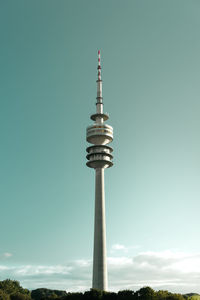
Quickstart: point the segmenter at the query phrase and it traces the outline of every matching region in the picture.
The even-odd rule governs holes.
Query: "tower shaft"
[[[109,146],[107,144],[111,143],[113,139],[113,127],[103,122],[109,119],[108,114],[104,113],[103,110],[102,83],[101,74],[100,51],[98,51],[98,77],[97,82],[96,113],[89,117],[95,122],[86,128],[86,141],[94,145],[87,147],[86,151],[88,152],[86,157],[88,161],[87,161],[86,165],[91,168],[95,169],[95,209],[94,232],[94,241],[93,264],[93,277],[92,288],[102,290],[102,291],[107,290],[107,272],[106,249],[106,232],[105,209],[104,184],[104,169],[114,166],[112,161],[113,157],[112,153],[113,149]]]
[[[94,242],[93,265],[93,281],[92,286],[94,289],[107,290],[107,273],[106,250],[106,230],[105,211],[105,207],[104,184],[104,168],[96,168],[95,185],[95,211],[94,234]]]

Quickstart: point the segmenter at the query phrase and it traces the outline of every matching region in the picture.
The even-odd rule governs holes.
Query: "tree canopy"
[[[92,289],[83,293],[79,292],[75,293],[66,292],[66,291],[55,290],[44,288],[40,288],[30,291],[21,287],[19,282],[14,280],[7,279],[0,282],[0,300],[51,300],[55,299],[66,300],[200,300],[200,296],[197,294],[188,294],[184,295],[172,293],[164,290],[155,291],[150,287],[144,287],[135,292],[132,290],[122,290],[116,293],[112,292],[106,292],[94,289]]]

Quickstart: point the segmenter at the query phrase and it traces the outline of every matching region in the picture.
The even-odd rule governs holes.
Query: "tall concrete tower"
[[[87,127],[86,136],[87,142],[94,144],[87,148],[87,166],[95,169],[95,211],[94,234],[94,241],[93,264],[93,279],[92,288],[97,289],[103,290],[107,290],[107,273],[106,250],[106,233],[105,210],[104,183],[104,169],[112,166],[113,165],[111,152],[114,150],[110,147],[106,145],[113,141],[113,128],[110,126],[104,123],[104,121],[108,120],[109,116],[103,112],[102,82],[101,78],[101,74],[100,51],[98,51],[98,65],[97,69],[98,71],[97,86],[96,109],[96,113],[90,117],[94,122],[92,126]]]

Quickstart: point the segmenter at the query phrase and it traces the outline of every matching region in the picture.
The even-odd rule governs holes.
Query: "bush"
[[[21,287],[19,282],[14,280],[7,279],[3,281],[0,281],[0,289],[4,291],[5,293],[9,295],[14,294],[20,293],[21,294],[29,295],[31,293],[26,289],[24,289]],[[30,299],[29,297],[28,299]]]
[[[0,300],[10,300],[10,299],[9,295],[5,293],[1,288],[0,291]]]
[[[15,293],[17,294],[11,294],[10,296],[10,300],[30,300],[31,299],[30,295],[28,295],[20,293]]]

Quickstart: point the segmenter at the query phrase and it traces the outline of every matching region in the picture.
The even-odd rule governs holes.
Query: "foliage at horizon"
[[[40,288],[30,291],[21,287],[19,282],[14,280],[7,279],[0,282],[0,300],[51,300],[55,299],[60,300],[107,300],[168,300],[200,300],[200,295],[192,293],[183,295],[169,292],[164,290],[155,291],[150,287],[144,287],[135,292],[131,290],[126,290],[118,291],[117,293],[113,292],[108,292],[92,289],[83,293],[79,292],[75,293],[72,293],[64,291],[47,289],[48,288]]]

